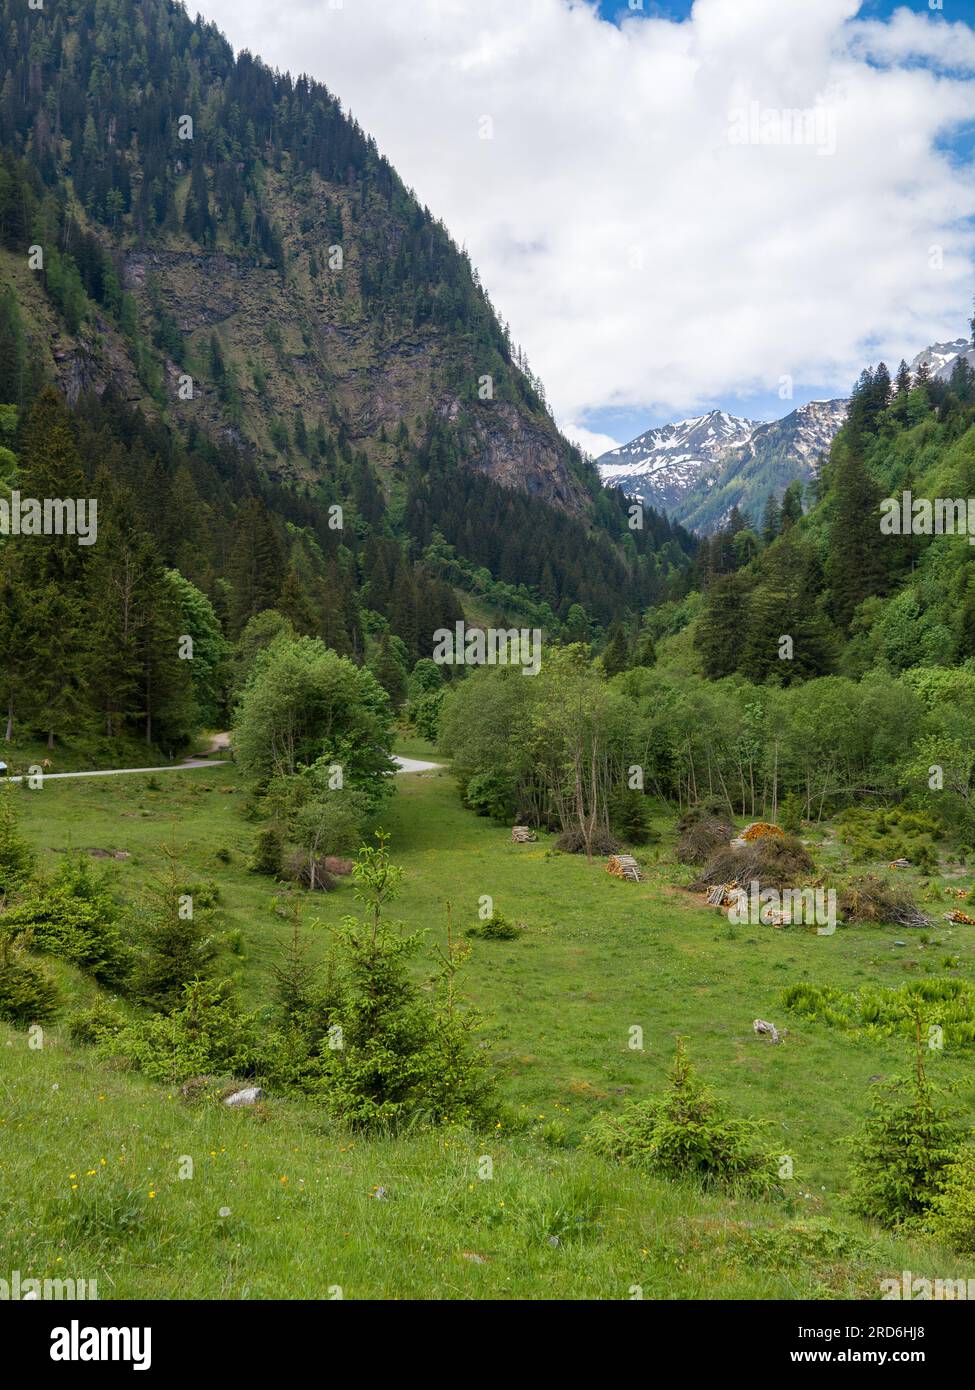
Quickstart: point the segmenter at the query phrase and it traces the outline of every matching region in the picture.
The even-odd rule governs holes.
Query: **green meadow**
[[[27,1034],[0,1026],[0,1269],[35,1278],[96,1278],[100,1297],[171,1298],[877,1298],[885,1276],[975,1277],[975,1263],[927,1240],[892,1237],[850,1215],[844,1201],[850,1137],[867,1113],[872,1085],[911,1065],[905,1039],[844,1031],[786,1014],[781,995],[789,984],[898,987],[926,975],[974,978],[975,929],[944,923],[949,877],[914,886],[936,924],[927,933],[877,926],[843,927],[827,938],[801,928],[737,927],[682,887],[691,875],[673,861],[672,813],[660,813],[661,840],[641,852],[646,881],[628,884],[606,874],[603,861],[553,853],[551,836],[526,845],[511,844],[509,831],[463,809],[447,767],[401,777],[382,819],[405,877],[391,916],[427,933],[427,957],[475,923],[483,897],[525,930],[513,941],[473,940],[460,984],[483,1017],[481,1038],[497,1074],[506,1116],[490,1134],[451,1130],[368,1139],[342,1132],[310,1101],[270,1095],[255,1108],[231,1109],[106,1065],[55,1025],[36,1048]],[[57,782],[18,795],[22,827],[48,870],[68,851],[107,852],[119,895],[135,902],[175,846],[187,880],[216,888],[221,969],[251,1008],[269,1000],[270,971],[292,929],[282,890],[247,869],[256,827],[244,816],[249,791],[232,763],[214,767]],[[578,1146],[593,1115],[663,1089],[677,1034],[731,1112],[766,1121],[770,1145],[793,1162],[784,1197],[758,1202],[651,1178],[597,1158]],[[349,879],[328,894],[302,895],[301,936],[319,960],[328,953],[329,926],[357,909]],[[971,1050],[953,1050],[932,1053],[929,1074],[971,1108]],[[52,962],[71,1005],[91,999],[97,987],[66,965]],[[785,1035],[778,1046],[753,1033],[754,1018],[771,1019]],[[828,861],[841,855],[828,833],[812,849]],[[436,756],[414,738],[397,749],[408,756]]]

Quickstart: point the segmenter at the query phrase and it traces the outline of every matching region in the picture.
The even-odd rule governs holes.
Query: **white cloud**
[[[540,375],[558,419],[580,423],[594,410],[611,407],[683,413],[735,395],[776,390],[782,376],[842,393],[868,360],[898,360],[939,337],[963,331],[971,295],[975,177],[935,146],[958,125],[975,118],[975,85],[956,74],[975,65],[975,33],[967,26],[899,12],[890,24],[856,22],[857,0],[697,0],[690,21],[636,18],[614,28],[580,0],[343,0],[296,0],[272,11],[267,0],[201,0],[232,41],[282,68],[304,69],[325,82],[377,142],[418,195],[468,249],[497,307]],[[813,144],[734,143],[739,135],[770,140],[797,129],[789,112],[820,111]],[[494,138],[479,138],[489,116]]]
[[[595,458],[620,446],[621,441],[608,434],[592,430],[573,421],[564,420],[560,422],[563,434],[584,452]]]

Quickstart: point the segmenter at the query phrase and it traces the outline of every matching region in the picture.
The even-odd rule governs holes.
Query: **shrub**
[[[168,875],[151,887],[152,900],[143,913],[140,925],[144,946],[132,972],[131,991],[137,999],[154,1009],[164,1011],[178,1006],[189,983],[208,977],[215,952],[213,941],[206,929],[207,917],[196,913],[191,903],[184,903],[175,851],[167,851]]]
[[[783,799],[778,808],[778,821],[785,834],[800,835],[802,827],[802,814],[804,807],[803,799],[796,792],[789,792]]]
[[[509,921],[499,911],[494,911],[489,918],[470,927],[465,934],[469,937],[475,937],[488,940],[510,940],[515,939],[522,934],[523,928]]]
[[[212,981],[198,980],[184,987],[179,1007],[168,1013],[158,1013],[102,1035],[98,1040],[100,1051],[107,1057],[125,1061],[155,1080],[172,1083],[205,1073],[221,1073],[244,1077],[253,1076],[258,1067],[260,1055],[260,1032],[255,1018],[242,1012],[234,999]]]
[[[414,1122],[476,1124],[493,1113],[492,1083],[484,1058],[472,1040],[478,1017],[457,1005],[453,985],[462,954],[449,945],[428,999],[414,979],[409,965],[421,947],[421,933],[406,935],[383,918],[384,904],[395,896],[401,873],[389,860],[385,836],[379,832],[377,847],[360,850],[355,872],[357,898],[366,907],[367,921],[348,918],[336,932],[338,975],[331,1023],[338,1029],[342,1046],[322,1052],[323,1080],[322,1093],[329,1110],[344,1123],[362,1129],[395,1129]]]
[[[619,1114],[598,1115],[583,1142],[596,1153],[667,1177],[691,1178],[705,1186],[729,1184],[754,1195],[768,1192],[777,1184],[776,1158],[761,1146],[762,1127],[755,1121],[727,1117],[711,1092],[695,1075],[686,1055],[682,1039],[678,1039],[669,1092],[654,1100],[628,1102]]]
[[[22,889],[29,881],[33,872],[35,859],[33,853],[19,832],[18,819],[15,809],[14,798],[16,793],[11,785],[0,790],[0,895],[8,895]]]
[[[91,1006],[73,1011],[68,1017],[68,1028],[71,1039],[78,1044],[87,1045],[94,1045],[119,1033],[126,1025],[126,1015],[116,1006],[102,999],[96,999]]]
[[[276,824],[269,824],[261,828],[256,838],[254,852],[250,865],[251,871],[274,878],[281,877],[283,870],[284,838],[281,828]]]
[[[648,799],[642,791],[628,788],[617,789],[609,800],[609,814],[611,826],[614,832],[631,845],[644,845],[660,837],[651,824],[650,809]]]
[[[831,986],[819,986],[804,982],[790,986],[783,991],[783,1004],[792,1013],[858,1034],[880,1037],[896,1035],[915,1036],[917,1011],[926,1007],[932,1022],[944,1027],[953,1047],[963,1047],[975,1043],[975,986],[961,978],[932,977],[916,980],[898,989],[866,985],[848,993]]]
[[[509,779],[499,772],[493,771],[475,773],[469,780],[464,790],[463,798],[466,805],[477,813],[488,816],[500,822],[510,821],[515,813],[515,801],[511,791]]]
[[[941,1172],[942,1189],[931,1202],[931,1227],[934,1233],[961,1252],[975,1252],[975,1144],[969,1143],[959,1149]]]
[[[48,1022],[56,1013],[60,1004],[59,992],[55,980],[43,966],[31,960],[22,944],[17,944],[9,934],[0,933],[0,1018],[21,1027]]]
[[[118,923],[119,910],[108,890],[106,878],[95,873],[89,861],[83,856],[63,861],[55,876],[7,912],[3,920],[6,928],[16,933],[29,933],[31,949],[74,963],[104,984],[121,985],[130,967],[131,952]]]
[[[905,858],[923,872],[936,872],[938,867],[937,852],[933,841],[942,838],[943,832],[938,822],[926,813],[897,808],[871,808],[858,807],[845,810],[838,818],[839,833],[849,849],[851,858],[859,862]]]
[[[918,1009],[916,1015],[915,1069],[911,1077],[893,1079],[874,1099],[873,1110],[859,1133],[850,1141],[856,1152],[851,1168],[851,1206],[860,1214],[890,1228],[926,1215],[942,1186],[949,1165],[960,1142],[961,1135],[951,1118],[936,1105],[933,1089],[925,1074],[921,1015]]]

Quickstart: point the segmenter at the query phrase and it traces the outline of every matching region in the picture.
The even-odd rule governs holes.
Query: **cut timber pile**
[[[708,905],[720,907],[730,906],[733,901],[731,894],[736,885],[731,883],[728,884],[717,884],[709,889],[706,899]]]
[[[775,1025],[765,1020],[759,1019],[753,1020],[753,1029],[756,1034],[769,1036],[774,1044],[780,1042],[780,1035]]]
[[[642,877],[637,862],[632,856],[624,855],[614,855],[609,858],[606,867],[607,872],[617,877],[631,881],[640,882]]]
[[[755,822],[746,827],[741,834],[740,839],[746,843],[750,843],[759,839],[784,836],[784,831],[775,824],[764,822]]]
[[[536,841],[536,834],[529,827],[523,826],[513,826],[511,833],[511,838],[513,842],[520,843],[530,843]]]
[[[975,920],[971,916],[967,915],[956,909],[943,915],[945,919],[953,923],[969,925],[975,925]]]

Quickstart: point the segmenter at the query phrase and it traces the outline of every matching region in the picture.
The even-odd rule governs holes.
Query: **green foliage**
[[[133,967],[130,983],[131,992],[138,1001],[156,1010],[172,1009],[181,1001],[188,986],[208,979],[216,952],[212,937],[208,930],[208,916],[206,910],[197,911],[196,906],[184,892],[175,850],[168,848],[164,851],[166,858],[166,872],[151,885],[150,900],[137,915],[136,924],[141,949]]]
[[[649,800],[641,790],[619,787],[609,797],[608,810],[611,829],[621,839],[630,845],[639,846],[660,839],[652,824]]]
[[[421,933],[406,934],[383,918],[383,906],[396,895],[401,872],[390,862],[384,835],[378,834],[376,846],[362,849],[355,867],[356,895],[367,913],[364,921],[347,917],[336,933],[339,996],[330,1016],[331,1027],[336,1028],[342,1044],[323,1053],[323,1100],[333,1115],[357,1129],[398,1129],[416,1123],[481,1124],[492,1112],[492,1086],[484,1060],[472,1040],[477,1017],[456,1004],[453,980],[460,961],[457,951],[449,944],[429,999],[412,977],[410,966],[421,946]]]
[[[120,986],[125,980],[130,966],[131,950],[119,923],[120,911],[110,892],[106,876],[96,874],[88,857],[81,855],[64,861],[52,879],[40,885],[6,913],[3,919],[4,928],[16,935],[25,934],[34,950],[66,960],[84,969],[95,979],[107,985]]]
[[[283,857],[285,844],[283,831],[277,823],[271,823],[261,827],[256,837],[254,852],[250,862],[251,871],[273,878],[280,878],[283,871]]]
[[[72,1011],[67,1020],[69,1034],[73,1041],[82,1045],[92,1046],[116,1035],[126,1026],[128,1020],[123,1011],[107,1000],[98,996],[90,1006]]]
[[[762,1127],[756,1122],[726,1116],[715,1097],[694,1073],[679,1037],[668,1092],[652,1101],[628,1101],[619,1114],[601,1113],[585,1136],[585,1145],[603,1156],[672,1178],[688,1178],[707,1186],[726,1184],[757,1195],[771,1192],[778,1182],[775,1157],[762,1146]]]
[[[929,1225],[933,1232],[959,1251],[975,1252],[975,1146],[970,1142],[955,1151],[939,1174],[940,1189],[931,1202],[929,1209]]]
[[[933,1088],[926,1075],[921,1010],[915,1008],[915,1064],[912,1076],[888,1083],[875,1099],[873,1110],[860,1132],[850,1141],[855,1155],[850,1172],[850,1202],[855,1211],[890,1228],[926,1215],[937,1196],[962,1135],[953,1119],[938,1106]]]
[[[975,984],[958,978],[935,976],[914,981],[895,990],[867,984],[848,992],[829,986],[819,986],[804,982],[789,986],[782,993],[783,1005],[797,1016],[825,1023],[851,1033],[872,1037],[914,1036],[918,1008],[924,1008],[930,1025],[942,1027],[952,1047],[967,1047],[975,1043]]]
[[[238,762],[247,774],[289,776],[320,761],[341,766],[344,786],[364,791],[373,809],[390,793],[387,774],[395,770],[389,756],[392,737],[392,721],[387,697],[371,673],[327,648],[321,640],[305,637],[294,640],[282,634],[257,654],[252,675],[241,695],[234,724],[234,745]]]
[[[0,895],[8,895],[21,889],[28,883],[33,872],[35,859],[32,851],[20,833],[14,798],[16,794],[12,786],[0,787]]]
[[[516,939],[523,934],[523,927],[510,921],[500,912],[495,909],[488,918],[468,928],[466,936],[487,940],[511,940]]]
[[[943,830],[934,818],[924,813],[897,808],[892,809],[856,807],[847,809],[838,818],[840,833],[854,862],[862,862],[905,858],[922,872],[936,872],[938,865],[937,850],[932,841],[943,838]]]
[[[257,1019],[242,1012],[237,1002],[217,984],[209,980],[197,979],[183,988],[178,1005],[168,1013],[159,1013],[127,1024],[120,1029],[102,1029],[98,1035],[98,1047],[105,1056],[126,1062],[154,1080],[173,1083],[206,1073],[246,1077],[255,1075],[261,1055],[261,1037]]]
[[[29,957],[25,948],[26,941],[15,943],[11,935],[0,931],[0,1018],[22,1027],[49,1022],[56,1014],[60,1006],[60,997],[56,982],[47,970]]]

